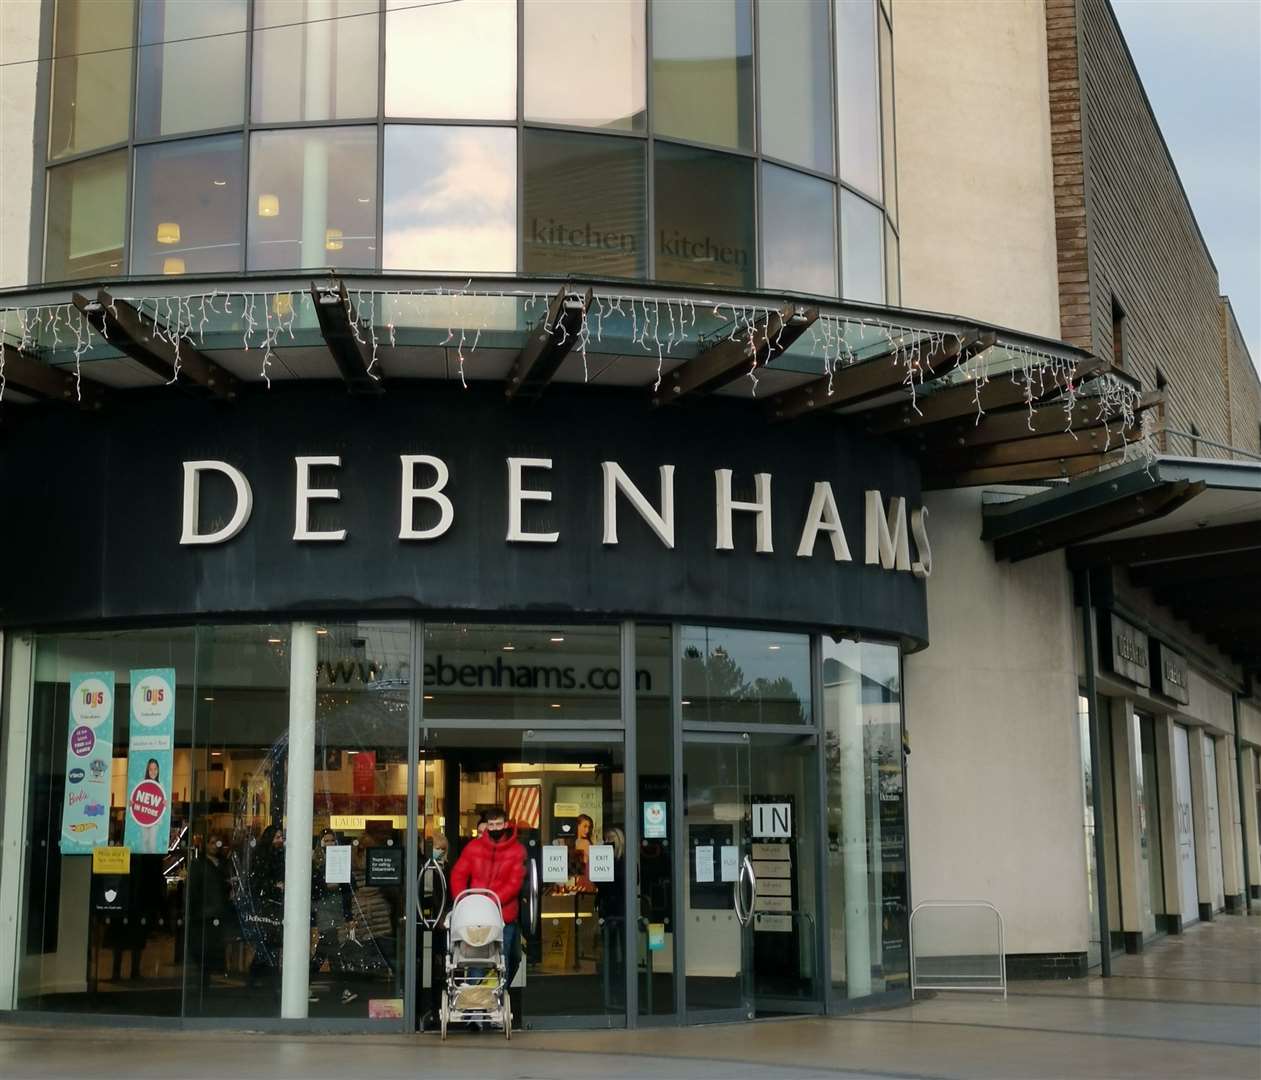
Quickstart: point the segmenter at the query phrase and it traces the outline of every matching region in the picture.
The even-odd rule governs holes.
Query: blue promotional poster
[[[114,672],[71,673],[70,680],[70,715],[66,757],[66,779],[60,848],[64,855],[90,854],[94,846],[108,844],[111,771],[113,752],[113,717],[115,686]]]
[[[137,854],[165,854],[169,837],[171,777],[173,761],[176,671],[172,668],[134,669],[130,671],[131,690],[125,824],[125,845]]]

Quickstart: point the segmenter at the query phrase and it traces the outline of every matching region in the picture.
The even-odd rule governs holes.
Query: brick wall
[[[1106,359],[1114,357],[1114,300],[1123,311],[1123,368],[1150,391],[1158,386],[1158,369],[1166,385],[1165,426],[1225,443],[1230,442],[1232,421],[1224,386],[1223,323],[1217,275],[1108,0],[1046,0],[1062,324],[1062,337]],[[1169,439],[1169,452],[1190,453],[1187,439]],[[1205,456],[1223,453],[1204,447]]]
[[[1223,367],[1227,385],[1230,428],[1230,445],[1255,454],[1261,454],[1261,379],[1249,353],[1228,298],[1222,296],[1220,300],[1221,332]]]

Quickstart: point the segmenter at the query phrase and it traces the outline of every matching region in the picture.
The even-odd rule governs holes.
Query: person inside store
[[[518,840],[516,826],[508,823],[503,808],[496,806],[486,811],[486,829],[484,834],[470,840],[461,853],[451,873],[450,883],[452,900],[468,889],[489,889],[499,898],[504,918],[504,953],[507,963],[507,980],[511,986],[519,961],[519,934],[518,929],[519,898],[525,876],[526,849]]]
[[[192,861],[189,873],[189,893],[191,905],[191,918],[189,926],[189,947],[192,961],[199,966],[201,988],[209,988],[212,975],[224,976],[226,966],[226,942],[234,915],[231,904],[225,841],[223,835],[215,832],[208,839],[204,847]]]
[[[253,949],[247,976],[247,987],[253,988],[261,977],[278,974],[280,966],[280,953],[283,937],[283,907],[285,864],[284,832],[274,825],[268,825],[256,842],[252,841],[247,849],[245,871],[238,885],[236,904],[244,936]]]
[[[327,962],[334,985],[334,997],[341,986],[339,1001],[345,1006],[358,998],[358,993],[345,984],[347,966],[343,952],[343,938],[349,938],[353,927],[353,892],[350,883],[331,883],[327,881],[326,853],[329,848],[340,845],[340,839],[334,831],[326,828],[320,836],[319,849],[312,865],[311,903],[312,907],[312,926],[315,931],[315,943],[310,960],[312,984],[310,999],[314,1003],[321,1000],[315,991],[314,980]]]

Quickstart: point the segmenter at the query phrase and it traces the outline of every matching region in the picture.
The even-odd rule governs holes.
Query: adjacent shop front
[[[528,409],[508,409],[493,388],[420,387],[369,400],[307,384],[231,406],[136,391],[107,418],[44,415],[6,450],[3,479],[13,511],[44,526],[4,537],[6,565],[32,568],[2,586],[6,647],[3,905],[17,916],[0,955],[0,986],[16,1016],[113,1015],[189,1024],[292,1024],[396,1030],[434,1027],[451,868],[489,810],[503,806],[526,859],[520,918],[525,953],[512,987],[518,1019],[528,1026],[633,1026],[820,1012],[907,991],[908,952],[901,655],[926,643],[924,583],[932,558],[916,463],[893,445],[831,424],[739,437],[753,407],[730,399],[652,413],[614,393],[559,389]]]

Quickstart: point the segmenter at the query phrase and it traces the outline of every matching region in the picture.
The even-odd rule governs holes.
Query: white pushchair
[[[445,963],[446,981],[440,1000],[440,1037],[445,1040],[450,1022],[481,1023],[503,1030],[506,1040],[511,1038],[512,1014],[507,982],[507,965],[504,949],[504,923],[501,903],[494,892],[484,889],[468,889],[456,898],[448,917],[448,950]]]

